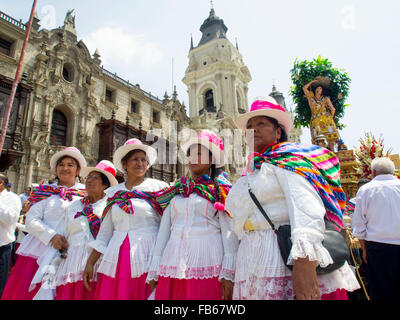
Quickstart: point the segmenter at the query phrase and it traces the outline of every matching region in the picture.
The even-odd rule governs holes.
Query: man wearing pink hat
[[[108,201],[102,217],[102,222],[97,238],[88,243],[88,247],[93,249],[85,268],[83,277],[86,290],[93,291],[92,281],[99,258],[103,254],[97,270],[98,278],[94,295],[95,300],[146,300],[151,292],[149,287],[145,282],[147,274],[150,254],[154,246],[158,231],[161,217],[148,200],[148,193],[158,191],[169,185],[162,181],[146,177],[147,169],[157,161],[157,153],[155,149],[143,144],[139,139],[131,139],[115,151],[113,161],[115,168],[124,174],[126,181],[107,190],[107,197]]]
[[[82,171],[86,166],[85,158],[76,147],[69,147],[54,154],[50,160],[50,169],[56,176],[57,183],[49,185],[41,185],[33,191],[28,200],[31,206],[26,216],[26,229],[29,234],[24,238],[16,252],[19,256],[2,295],[3,300],[31,300],[39,290],[44,273],[48,266],[47,262],[52,260],[60,252],[67,250],[68,244],[65,235],[67,209],[73,202],[85,196],[84,185],[76,181]]]
[[[238,117],[235,122],[237,127],[245,131],[248,144],[254,146],[254,150],[249,156],[244,176],[239,179],[233,187],[226,200],[226,209],[231,212],[233,229],[240,240],[237,256],[234,292],[234,299],[267,300],[287,300],[295,298],[301,300],[336,299],[347,299],[347,292],[359,289],[359,284],[347,262],[332,272],[317,276],[317,266],[323,268],[333,263],[332,258],[323,243],[326,219],[337,231],[343,227],[343,212],[345,208],[345,195],[340,185],[338,160],[335,154],[322,147],[286,142],[288,134],[292,127],[292,121],[287,111],[271,97],[260,97],[255,100],[249,112]],[[290,225],[292,245],[287,261],[283,261],[274,228]],[[265,214],[271,221],[266,220]]]

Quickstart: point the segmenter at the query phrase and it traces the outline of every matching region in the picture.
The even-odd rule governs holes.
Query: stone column
[[[37,150],[36,150],[31,146],[30,154],[28,158],[28,165],[27,174],[25,182],[26,187],[27,186],[31,186],[32,184],[32,182],[33,168],[37,152]]]
[[[196,91],[196,84],[190,84],[188,88],[189,100],[190,117],[194,117],[198,115],[199,109],[200,106],[199,106],[197,102]]]
[[[223,95],[224,91],[222,79],[222,74],[219,73],[215,75],[215,81],[217,86],[214,98],[214,104],[217,108],[217,113],[219,110],[219,109],[221,102],[224,106],[225,104],[224,97]]]

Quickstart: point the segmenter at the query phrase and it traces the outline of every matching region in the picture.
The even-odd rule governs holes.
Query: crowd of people
[[[33,189],[27,187],[20,197],[7,190],[8,178],[0,174],[0,295],[2,300],[311,300],[348,300],[348,294],[361,288],[351,265],[346,260],[330,271],[318,272],[337,262],[323,242],[328,223],[341,232],[347,199],[340,185],[340,171],[336,155],[324,147],[287,142],[287,135],[293,126],[291,116],[271,96],[256,99],[249,112],[236,118],[236,126],[246,132],[247,143],[254,147],[241,178],[233,186],[223,169],[225,165],[223,141],[214,133],[205,129],[182,146],[188,160],[188,175],[169,185],[162,181],[146,177],[147,170],[157,161],[157,150],[132,138],[114,152],[113,162],[102,160],[94,167],[88,167],[85,159],[78,149],[70,147],[55,153],[50,160],[50,168],[55,176],[54,183],[43,184]],[[353,220],[354,235],[361,240],[363,261],[368,264],[371,294],[374,299],[395,298],[400,280],[400,216],[398,209],[400,202],[400,181],[393,176],[394,170],[387,159],[378,159],[371,164],[375,178],[360,189],[357,195]],[[283,258],[277,229],[289,225],[291,246],[288,258]],[[11,262],[16,230],[20,233],[15,262]],[[124,174],[124,182],[119,184],[116,178],[117,170]]]

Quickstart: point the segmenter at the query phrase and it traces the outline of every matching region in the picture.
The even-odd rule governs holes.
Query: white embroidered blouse
[[[241,241],[238,251],[236,271],[234,298],[265,299],[276,297],[277,292],[282,291],[283,279],[291,276],[291,272],[285,266],[281,257],[276,237],[269,224],[265,218],[255,205],[248,192],[249,186],[276,227],[290,224],[293,244],[288,263],[292,265],[297,258],[304,258],[308,256],[310,260],[316,260],[322,268],[333,262],[329,253],[322,244],[325,227],[324,221],[325,209],[322,201],[317,192],[306,179],[295,173],[264,162],[254,173],[240,178],[232,188],[226,200],[226,207],[232,214],[233,229]],[[360,288],[352,270],[346,262],[344,266],[330,274],[318,276],[321,294],[329,293],[341,288],[351,291]],[[252,284],[257,283],[256,287]]]
[[[87,246],[87,243],[95,240],[90,230],[88,218],[82,215],[76,218],[74,218],[77,213],[82,211],[84,207],[82,201],[76,201],[67,209],[67,229],[66,236],[69,246],[69,247],[66,253],[67,257],[61,261],[55,276],[55,286],[65,285],[66,284],[81,281],[87,260],[91,252]],[[107,198],[106,196],[101,199],[92,205],[93,212],[100,220],[107,202]],[[99,259],[94,268],[96,271],[101,260]]]
[[[217,277],[221,280],[222,278],[233,281],[235,272],[236,255],[238,240],[230,226],[230,217],[225,213],[216,211],[212,203],[193,192],[188,198],[178,195],[173,199],[164,212],[155,248],[152,257],[147,282],[151,280],[157,280],[159,276],[181,279],[201,279]]]
[[[150,254],[154,246],[158,231],[161,217],[145,200],[139,199],[131,200],[134,210],[134,214],[128,214],[121,209],[117,204],[114,204],[104,219],[102,223],[98,234],[96,240],[89,242],[88,246],[103,254],[103,258],[99,267],[98,272],[115,278],[120,248],[127,236],[129,237],[131,258],[131,274],[132,278],[137,278],[147,272]],[[135,187],[133,190],[153,192],[158,191],[168,186],[168,184],[159,180],[147,178],[143,183]],[[133,191],[127,189],[124,182],[107,190],[107,197],[112,197],[117,191],[124,190]]]
[[[82,198],[74,195],[72,201],[64,200],[59,195],[53,195],[33,205],[27,213],[25,222],[27,235],[22,241],[17,251],[17,254],[32,257],[36,259],[44,254],[51,245],[50,241],[55,234],[65,235],[66,227],[67,209],[74,201],[78,201]],[[72,188],[77,189],[85,189],[84,185],[80,183],[76,183]],[[57,187],[57,183],[50,186]]]

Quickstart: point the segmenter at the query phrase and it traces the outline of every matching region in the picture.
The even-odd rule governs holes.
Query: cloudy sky
[[[249,84],[249,104],[257,96],[270,94],[273,82],[284,95],[288,106],[295,109],[289,90],[292,84],[289,75],[295,59],[311,60],[319,55],[330,60],[335,67],[346,70],[352,80],[348,101],[350,105],[346,110],[343,122],[348,126],[339,133],[349,148],[359,147],[358,139],[370,130],[377,138],[382,135],[387,149],[392,147],[392,153],[400,153],[400,93],[399,86],[400,66],[399,62],[400,52],[399,22],[400,0],[374,0],[279,0],[213,0],[216,15],[222,18],[228,28],[227,38],[234,44],[236,38],[244,60],[252,75],[252,80]],[[38,0],[37,11],[43,28],[51,29],[62,25],[68,9],[75,9],[78,38],[85,42],[92,53],[98,48],[105,68],[134,83],[139,83],[141,88],[161,98],[166,90],[170,95],[174,83],[177,87],[178,98],[188,106],[187,90],[182,81],[188,62],[191,34],[196,47],[201,37],[200,26],[208,16],[211,6],[209,0],[82,0],[56,1]],[[0,10],[19,20],[27,21],[33,0],[0,0]],[[302,142],[310,143],[309,129],[303,128]]]

